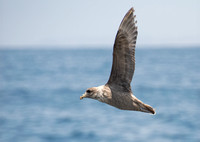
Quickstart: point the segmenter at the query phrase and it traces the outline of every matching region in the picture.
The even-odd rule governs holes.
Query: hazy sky
[[[137,45],[144,45],[154,46],[165,45],[179,46],[196,45],[200,45],[200,0],[0,0],[0,46],[63,46],[67,47],[76,46],[112,46],[114,42],[115,36],[119,25],[126,12],[132,7],[134,7],[136,16],[138,22],[137,25],[139,31]]]

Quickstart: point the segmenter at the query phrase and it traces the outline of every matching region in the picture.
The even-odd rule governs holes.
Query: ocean
[[[112,62],[112,49],[19,49],[0,49],[0,142],[134,142],[199,142],[200,140],[200,48],[136,48],[136,68],[131,86],[135,96],[147,104],[153,106],[156,110],[156,115],[133,111],[123,111],[103,103],[90,99],[86,99],[80,100],[79,98],[85,91],[88,88],[105,84],[109,78]]]

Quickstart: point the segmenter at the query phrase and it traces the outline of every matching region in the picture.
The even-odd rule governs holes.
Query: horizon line
[[[20,45],[22,46],[18,45],[0,45],[0,49],[111,49],[114,47],[110,45]],[[161,48],[159,49],[166,48],[200,48],[200,45],[196,45],[192,44],[193,45],[186,44],[188,45],[139,45],[135,47],[138,48],[152,48],[150,49],[154,48],[158,49]]]

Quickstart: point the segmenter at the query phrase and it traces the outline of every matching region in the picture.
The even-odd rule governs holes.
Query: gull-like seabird
[[[115,40],[113,51],[113,60],[111,73],[108,82],[104,85],[98,87],[94,87],[87,89],[85,93],[79,98],[81,99],[86,98],[90,98],[95,99],[101,102],[106,103],[117,108],[124,110],[129,110],[138,111],[155,114],[155,110],[150,106],[146,104],[145,104],[134,96],[131,90],[131,88],[130,83],[131,83],[135,68],[135,50],[137,35],[138,34],[136,24],[135,17],[134,13],[133,15],[134,10],[132,7],[126,14],[121,23],[118,30]]]

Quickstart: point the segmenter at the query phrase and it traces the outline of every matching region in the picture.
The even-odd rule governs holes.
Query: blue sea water
[[[110,73],[112,61],[112,50],[102,49],[77,49],[62,49],[58,50],[54,49],[49,50],[33,49],[27,50],[23,49],[19,50],[0,49],[0,142],[101,142],[145,142],[149,141],[156,142],[200,142],[200,48],[184,48],[180,49],[176,48],[145,49],[136,48],[136,68],[132,84],[132,89],[136,97],[155,108],[157,113],[156,115],[132,111],[123,111],[91,99],[84,99],[80,101],[79,98],[87,88],[102,85],[107,82]]]

